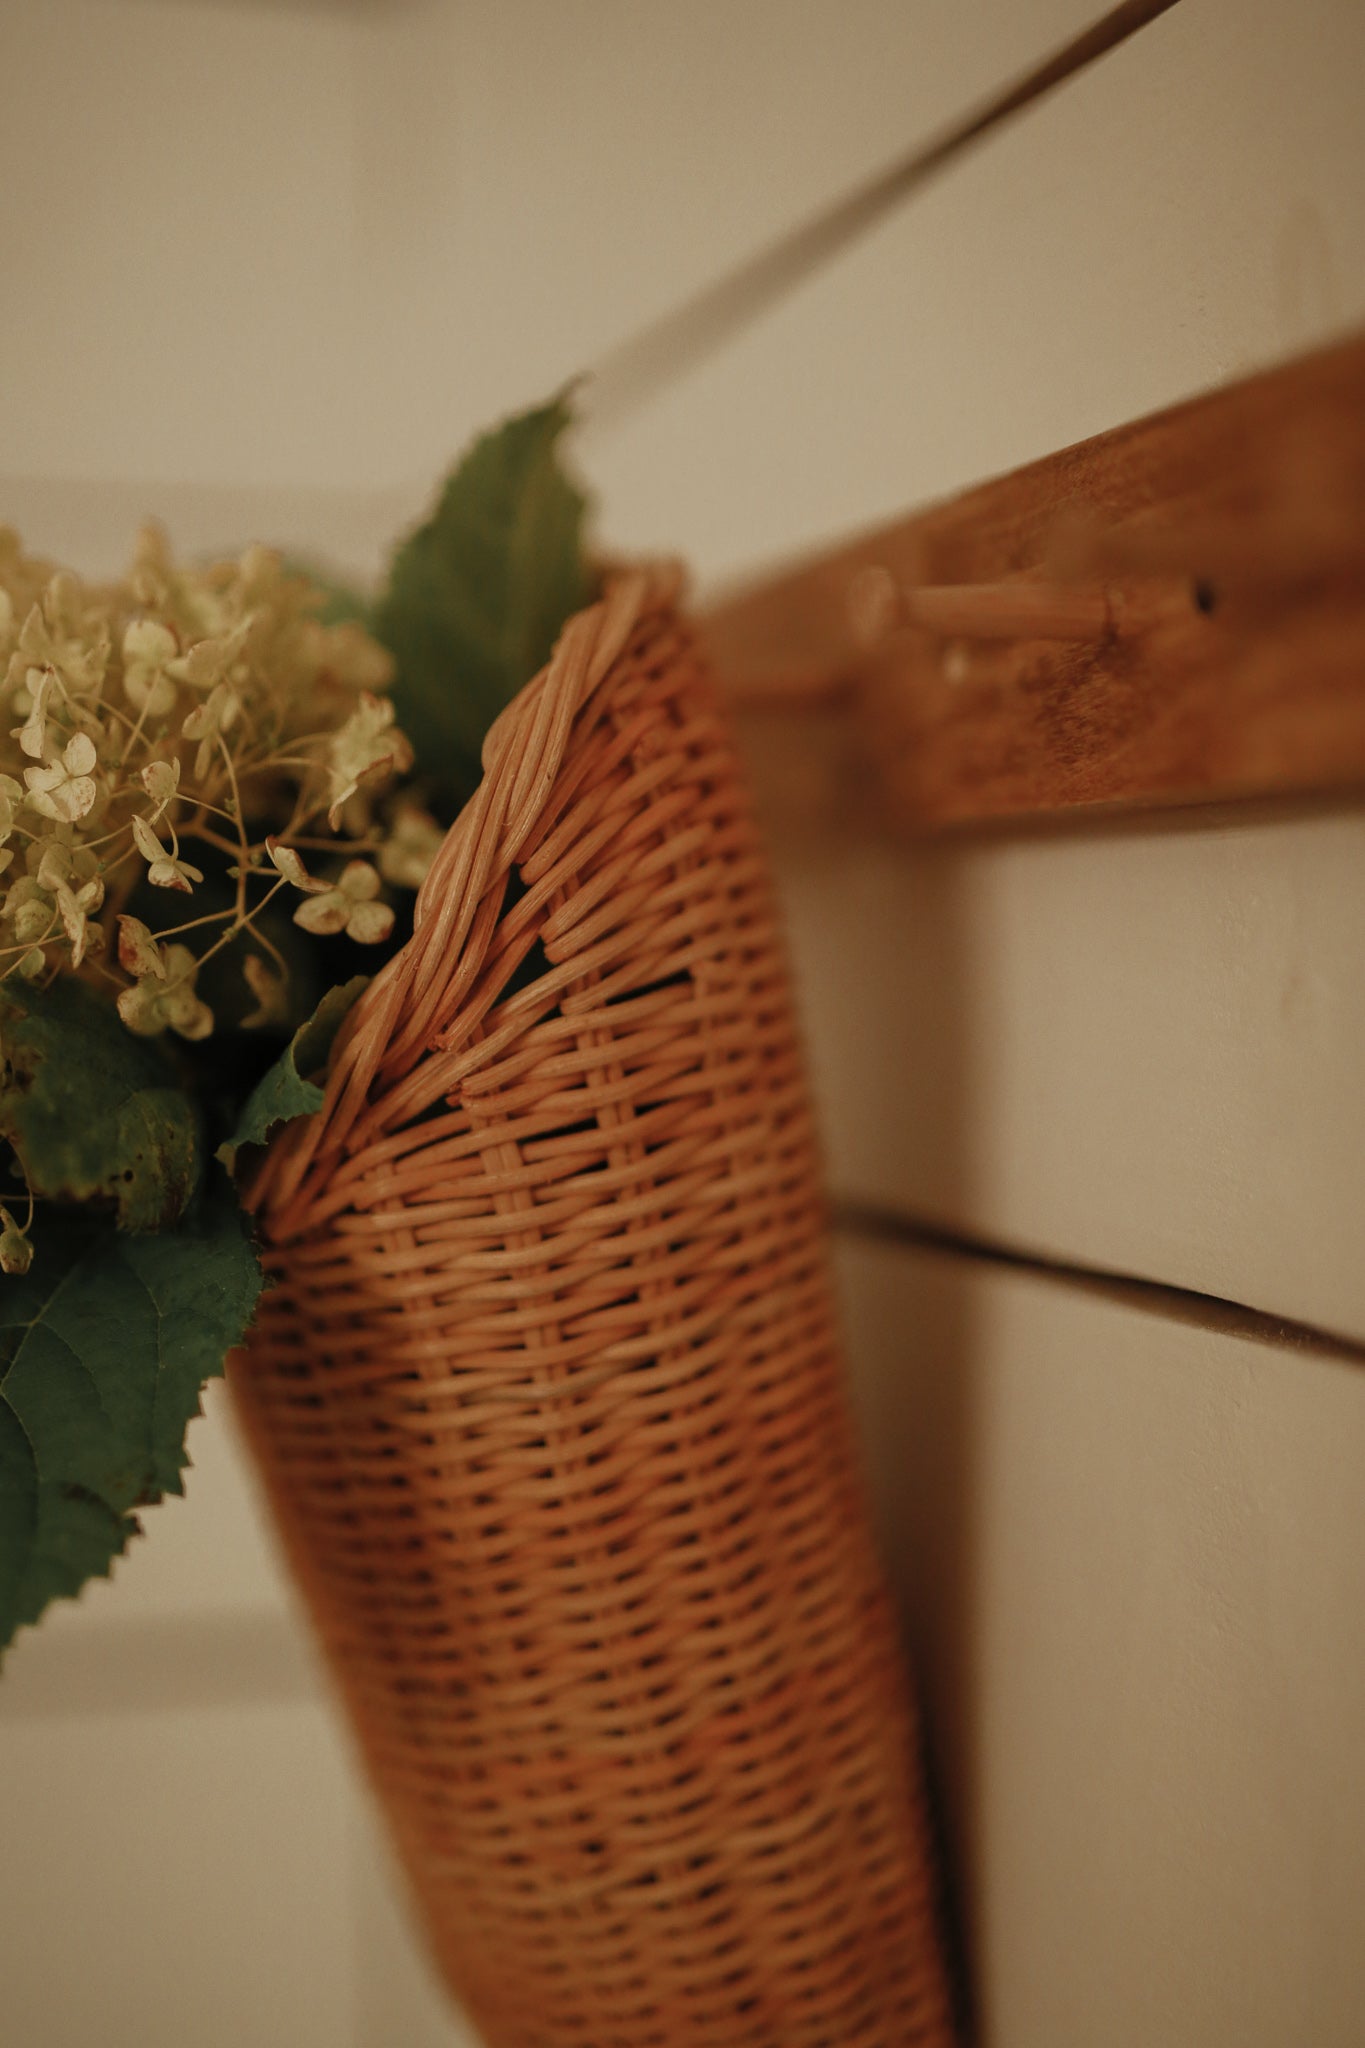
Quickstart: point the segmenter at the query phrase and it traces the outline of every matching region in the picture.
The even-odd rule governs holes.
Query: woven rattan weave
[[[482,786],[453,829],[420,895],[416,936],[363,995],[334,1054],[324,1110],[276,1141],[255,1186],[276,1282],[235,1382],[266,1484],[443,1970],[492,2043],[508,2048],[893,2048],[949,2039],[905,1683],[864,1507],[843,1390],[815,1144],[769,878],[720,705],[675,608],[676,578],[662,571],[624,578],[567,628],[551,664],[494,726]]]

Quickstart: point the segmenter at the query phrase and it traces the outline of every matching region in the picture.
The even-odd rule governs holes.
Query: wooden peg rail
[[[1066,812],[1080,806],[1146,806],[1365,789],[1365,336],[1087,441],[716,602],[702,622],[720,671],[737,701],[766,808],[778,816],[880,816],[910,828]]]

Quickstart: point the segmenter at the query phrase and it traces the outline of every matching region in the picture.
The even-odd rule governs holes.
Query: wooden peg
[[[841,818],[871,821],[878,805],[913,829],[1121,804],[1143,806],[1341,791],[1357,802],[1365,775],[1365,334],[1057,454],[779,572],[713,606],[702,622],[717,671],[743,707],[751,677],[779,669],[813,710],[749,728],[756,774],[784,735],[816,772],[848,770]],[[817,701],[837,681],[844,696]]]
[[[1118,630],[1121,606],[1116,596],[1103,588],[1092,589],[1028,582],[908,587],[897,582],[887,569],[873,566],[859,570],[848,590],[848,617],[854,637],[863,648],[875,648],[897,629],[916,628],[949,638],[972,640],[1041,640],[1057,642],[1097,641],[1110,637]]]
[[[1013,582],[915,588],[902,593],[907,622],[935,633],[962,639],[999,640],[1093,641],[1111,637],[1118,628],[1118,607],[1106,590]]]

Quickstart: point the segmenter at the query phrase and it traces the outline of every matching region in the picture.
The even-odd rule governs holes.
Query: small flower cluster
[[[97,587],[25,556],[14,533],[0,531],[0,975],[40,979],[63,967],[106,979],[126,1027],[142,1035],[208,1036],[215,1021],[195,982],[206,958],[243,939],[241,975],[255,1006],[243,1021],[260,1026],[289,1017],[287,962],[261,925],[261,911],[283,892],[301,928],[373,945],[389,936],[395,918],[383,886],[418,887],[441,837],[435,823],[411,802],[392,803],[391,787],[413,764],[388,696],[390,657],[355,624],[324,625],[313,588],[262,547],[201,569],[176,565],[158,528],[145,529],[125,580]],[[198,890],[212,861],[221,880],[214,908],[178,907]],[[164,922],[147,911],[159,890],[173,908]]]

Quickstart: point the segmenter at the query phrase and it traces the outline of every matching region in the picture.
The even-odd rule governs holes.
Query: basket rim
[[[642,622],[676,609],[686,583],[679,563],[661,561],[632,568],[611,578],[601,598],[566,621],[548,662],[500,712],[484,737],[481,780],[449,828],[416,899],[413,934],[363,990],[341,1026],[329,1056],[322,1104],[312,1115],[289,1122],[274,1136],[243,1189],[244,1206],[262,1216],[277,1216],[290,1205],[308,1175],[341,1152],[376,1083],[406,1070],[427,1047],[438,1003],[449,978],[451,958],[463,951],[490,879],[511,865],[536,824],[564,758],[575,723],[607,679]]]

